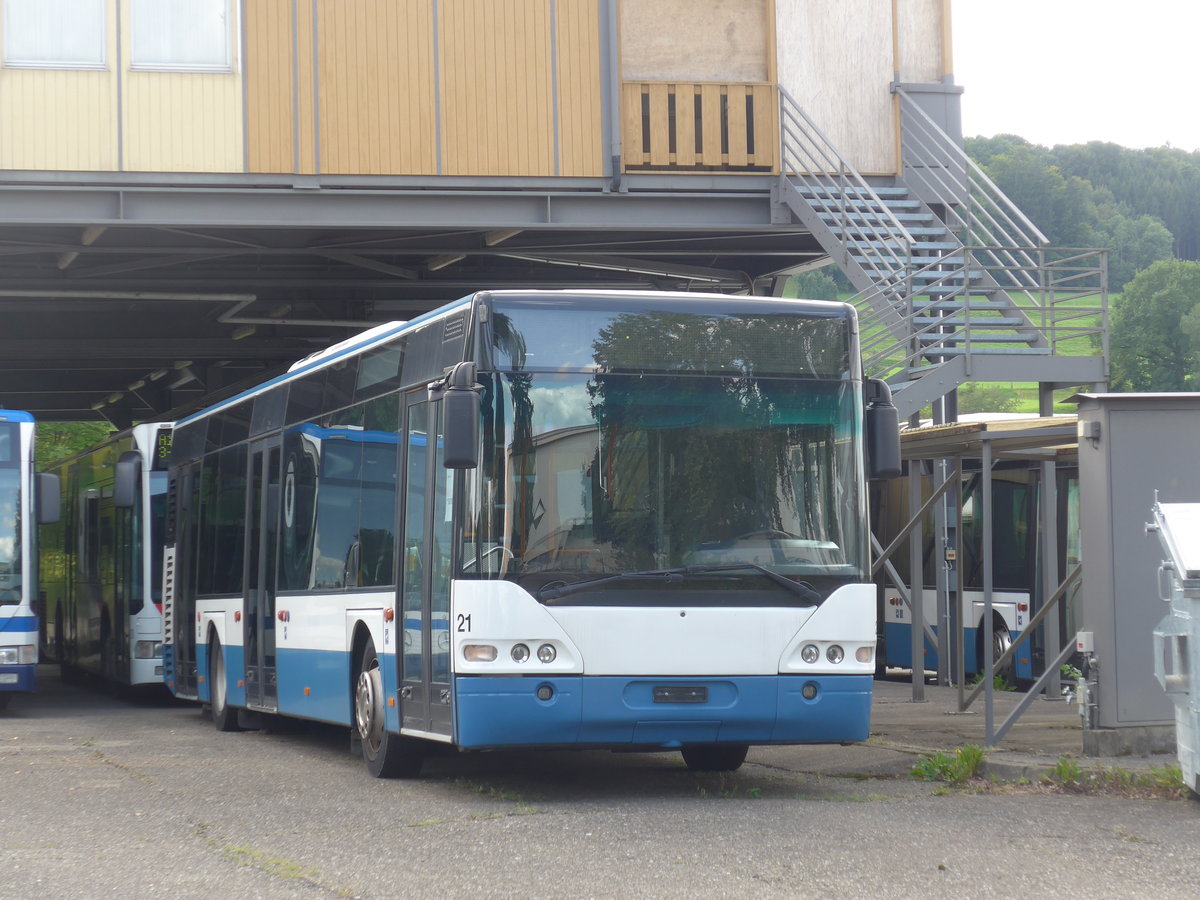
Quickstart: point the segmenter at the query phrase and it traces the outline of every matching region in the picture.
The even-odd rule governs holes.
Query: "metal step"
[[[918,340],[924,343],[938,343],[951,344],[963,342],[979,343],[1018,343],[1034,341],[1038,338],[1038,334],[1025,334],[1015,333],[1011,332],[998,334],[994,333],[970,334],[963,332],[942,333],[936,332],[920,334],[916,336]]]
[[[969,323],[972,328],[986,327],[987,328],[1010,327],[1026,325],[1028,321],[1023,318],[1002,316],[986,318],[982,317],[973,317],[969,319],[958,316],[944,317],[916,316],[911,320],[916,326],[945,325],[951,327],[963,327]]]
[[[1010,310],[1021,308],[1009,300],[1003,300],[989,299],[972,295],[969,305],[970,310]],[[914,309],[918,311],[936,310],[957,311],[963,311],[968,305],[962,301],[952,300],[940,300],[936,301],[914,301]]]
[[[810,199],[814,197],[828,197],[839,198],[845,196],[850,196],[870,198],[876,196],[882,199],[891,198],[901,200],[909,198],[909,190],[905,187],[877,187],[865,189],[852,185],[836,188],[821,186],[806,186],[796,185],[797,192],[803,197]]]
[[[932,214],[916,212],[895,212],[889,215],[884,211],[868,210],[854,210],[834,212],[821,210],[817,214],[828,224],[849,220],[852,223],[870,222],[890,225],[893,218],[902,224],[913,223],[929,224],[937,220]]]
[[[1025,356],[1051,356],[1051,348],[1018,347],[1014,348],[976,347],[972,346],[971,355],[1002,355]],[[930,356],[944,356],[949,357],[965,355],[967,349],[960,347],[931,347],[924,352]]]
[[[910,235],[915,238],[920,237],[938,238],[946,236],[949,232],[943,227],[916,227],[907,229]],[[856,232],[856,229],[846,229],[839,226],[831,226],[830,231],[834,234],[840,236],[844,236],[848,233],[852,234]],[[958,249],[961,245],[956,242],[948,246],[952,249]]]

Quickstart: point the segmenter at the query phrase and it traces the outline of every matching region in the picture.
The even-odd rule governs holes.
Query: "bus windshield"
[[[858,489],[861,457],[858,383],[849,380],[739,377],[726,375],[501,373],[484,377],[485,447],[464,539],[462,577],[512,579],[547,604],[679,604],[684,590],[691,604],[813,604],[842,584],[868,580],[864,499]]]
[[[22,592],[20,495],[19,438],[17,425],[9,423],[0,423],[0,605],[15,605],[20,603]]]

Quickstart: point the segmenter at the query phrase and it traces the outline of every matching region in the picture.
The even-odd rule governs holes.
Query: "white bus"
[[[63,514],[59,522],[41,529],[42,639],[43,656],[57,661],[67,682],[87,675],[121,687],[162,684],[162,561],[168,462],[172,427],[165,423],[142,423],[52,466],[63,490]]]
[[[208,704],[218,729],[231,730],[265,712],[350,725],[372,775],[416,775],[429,748],[578,747],[679,751],[692,769],[734,770],[753,744],[853,741],[868,737],[877,614],[868,561],[867,460],[881,476],[899,470],[898,425],[884,385],[861,378],[855,310],[846,304],[691,293],[480,292],[408,323],[386,324],[298,364],[289,373],[178,422],[174,435],[164,603],[166,681],[175,694]]]
[[[57,515],[57,488],[52,477],[33,479],[34,439],[35,422],[30,413],[0,409],[0,709],[5,708],[16,692],[31,692],[36,689],[38,654],[38,622],[35,611],[37,591],[37,522],[53,520]]]

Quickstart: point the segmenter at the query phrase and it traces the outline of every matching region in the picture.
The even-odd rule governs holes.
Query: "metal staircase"
[[[887,183],[863,178],[786,92],[781,89],[782,172],[777,197],[810,231],[859,292],[851,301],[859,308],[866,374],[887,379],[902,416],[909,417],[967,381],[1011,381],[1058,385],[1095,384],[1106,380],[1107,311],[1104,251],[1055,248],[944,132],[897,86],[901,101],[903,174]],[[1095,344],[1100,355],[1079,355]]]

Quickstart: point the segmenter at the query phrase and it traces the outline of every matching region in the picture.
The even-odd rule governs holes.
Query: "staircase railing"
[[[922,282],[916,293],[929,301],[919,305],[910,294],[901,307],[893,304],[891,316],[880,311],[875,288],[860,292],[848,301],[858,307],[864,371],[874,377],[907,380],[948,357],[983,352],[1030,353],[1014,334],[1012,343],[981,345],[976,335],[997,333],[997,323],[989,324],[989,316],[1004,317],[1007,312],[988,303],[994,293],[972,286],[964,270],[940,271],[938,261],[912,271],[911,279]],[[1107,250],[1054,247],[995,247],[998,255],[1037,256],[1037,284],[1025,289],[1005,289],[1008,297],[1047,338],[1048,347],[1040,353],[1086,356],[1098,349],[1107,357],[1108,310],[1107,305]],[[987,274],[1000,283],[1006,280],[1011,271],[1004,266],[977,264],[971,270]],[[910,339],[897,342],[894,330],[896,314],[901,315]],[[954,311],[943,321],[936,316],[937,303],[954,301]]]
[[[905,180],[928,201],[940,203],[944,207],[946,224],[970,250],[976,261],[1005,272],[1010,282],[1002,287],[1035,288],[1040,286],[1038,249],[1049,245],[1049,240],[1017,207],[950,136],[946,134],[903,88],[898,85],[892,87],[900,101],[901,150]]]
[[[808,202],[834,226],[842,229],[843,240],[852,231],[860,233],[860,240],[870,242],[870,252],[863,254],[860,264],[881,290],[894,300],[896,287],[902,285],[912,265],[913,237],[851,163],[837,148],[787,91],[780,86],[781,176],[807,195]]]

